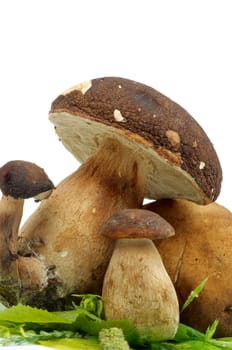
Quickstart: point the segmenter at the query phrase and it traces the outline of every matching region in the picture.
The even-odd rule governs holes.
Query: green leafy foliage
[[[81,350],[100,350],[100,346],[97,338],[92,338],[84,339],[82,338],[78,339],[65,338],[61,339],[57,339],[45,341],[41,341],[40,344],[49,347],[56,349],[65,350],[72,350],[76,349]]]
[[[46,310],[39,309],[24,305],[20,304],[16,305],[18,306],[13,306],[9,308],[6,308],[0,311],[0,321],[6,321],[11,322],[16,324],[25,323],[31,323],[29,322],[41,324],[47,323],[45,324],[54,323],[72,323],[74,319],[68,319],[64,317],[65,313],[61,313],[49,312]]]
[[[100,345],[100,349],[103,350],[130,350],[129,345],[124,336],[122,329],[115,327],[111,327],[113,328],[103,328],[99,333],[99,337],[98,337]]]
[[[115,336],[115,345],[118,341],[117,334],[112,333],[112,329],[117,329],[120,331],[122,343],[128,348],[128,344],[134,349],[167,350],[177,350],[182,349],[197,350],[203,349],[207,350],[232,349],[232,337],[216,339],[214,337],[218,322],[216,321],[203,333],[180,323],[176,334],[175,339],[163,342],[155,342],[151,343],[148,339],[140,337],[139,333],[129,320],[117,321],[107,321],[103,319],[103,302],[100,296],[88,294],[86,295],[75,295],[72,310],[64,311],[51,312],[19,304],[10,308],[0,309],[0,344],[5,345],[12,344],[21,344],[30,343],[41,344],[55,349],[70,350],[74,349],[87,350],[103,350],[107,343],[107,338],[113,340]],[[207,281],[205,279],[191,294],[186,303],[186,307],[190,304],[193,299],[198,296]],[[101,333],[109,336],[100,337]]]
[[[81,298],[80,305],[79,303],[80,308],[82,308],[97,316],[97,317],[101,317],[103,312],[103,302],[102,297],[98,295],[88,294],[82,294],[80,295],[76,294],[71,295],[74,297]],[[76,307],[75,303],[74,306],[75,307]]]
[[[183,312],[195,298],[197,298],[203,289],[208,279],[209,278],[205,278],[190,294],[185,302],[182,307],[181,312]]]

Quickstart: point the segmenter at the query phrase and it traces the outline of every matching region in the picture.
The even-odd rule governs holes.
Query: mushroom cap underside
[[[116,139],[137,154],[142,160],[146,159],[150,164],[150,171],[146,179],[145,190],[145,197],[154,199],[167,198],[184,198],[200,203],[207,203],[216,200],[220,192],[222,177],[221,166],[215,150],[207,135],[198,123],[191,117],[187,111],[167,97],[150,87],[127,79],[111,77],[97,79],[77,85],[60,95],[52,104],[49,116],[50,120],[55,126],[57,134],[64,145],[80,162],[84,162],[94,154],[105,139]]]

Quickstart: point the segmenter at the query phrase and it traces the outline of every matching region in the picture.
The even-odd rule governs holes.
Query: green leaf
[[[218,350],[220,349],[216,346],[212,344],[204,342],[205,341],[195,340],[188,340],[190,341],[183,342],[176,344],[166,343],[166,349],[164,350]],[[157,349],[155,348],[151,348],[155,350]]]
[[[88,334],[94,336],[98,336],[99,332],[104,328],[113,328],[111,327],[121,328],[123,332],[126,339],[130,344],[139,346],[143,344],[144,342],[141,338],[138,332],[131,322],[127,320],[118,320],[106,321],[101,319],[97,319],[93,320],[87,317],[86,315],[82,314],[83,315],[79,315],[73,325],[76,329],[86,334]]]
[[[0,311],[0,324],[6,328],[3,328],[3,333],[7,334],[7,326],[11,336],[17,334],[18,337],[22,336],[26,342],[26,337],[22,334],[22,330],[35,330],[38,332],[45,329],[50,331],[55,330],[62,331],[69,330],[75,332],[80,331],[85,334],[96,336],[98,336],[99,331],[104,328],[118,327],[122,329],[127,340],[133,344],[141,344],[141,340],[137,331],[130,321],[105,321],[84,309],[78,307],[74,310],[69,311],[49,312],[45,310],[38,309],[19,304],[18,305]],[[30,341],[35,342],[38,340],[36,336],[31,337]],[[20,325],[25,325],[22,327],[20,329]],[[20,341],[17,337],[18,343]]]
[[[203,289],[208,279],[208,277],[204,279],[190,294],[185,302],[182,307],[181,312],[183,312],[195,298],[197,298]]]
[[[225,341],[218,339],[212,339],[210,342],[211,345],[215,345],[217,348],[222,349],[232,349],[232,338],[230,338],[230,340]]]
[[[69,324],[73,322],[74,321],[69,319],[64,315],[66,314],[49,312],[46,310],[39,309],[28,306],[22,305],[23,304],[19,304],[16,306],[12,306],[12,307],[1,310],[0,311],[0,321],[6,321],[16,323],[36,323],[40,324],[55,323],[64,323]]]
[[[205,335],[205,340],[208,341],[212,339],[215,333],[216,329],[218,325],[218,321],[216,320],[215,320],[212,325],[207,328]]]
[[[88,339],[62,339],[56,340],[40,341],[39,343],[44,346],[50,347],[54,349],[68,350],[72,350],[76,349],[81,350],[100,350],[100,347],[97,338],[90,338]]]
[[[176,334],[174,339],[176,342],[180,342],[188,340],[205,340],[205,334],[198,331],[193,328],[183,324],[179,324],[179,326]]]
[[[100,318],[102,316],[103,308],[103,300],[101,296],[93,294],[73,294],[72,297],[82,298],[81,299],[81,303],[80,301],[79,307],[86,310]]]
[[[150,337],[141,337],[136,329],[130,321],[126,320],[116,321],[106,321],[99,317],[102,312],[102,299],[97,296],[89,294],[85,296],[78,296],[81,300],[79,306],[73,304],[74,309],[69,311],[50,312],[19,304],[10,308],[6,308],[0,311],[0,338],[0,343],[6,345],[12,343],[18,344],[33,343],[44,345],[55,349],[70,350],[74,349],[93,350],[100,350],[99,343],[97,338],[101,330],[116,327],[122,330],[124,336],[127,341],[134,349],[173,350],[201,350],[232,349],[232,337],[213,339],[218,324],[217,320],[206,330],[205,334],[185,325],[180,324],[174,340],[162,342],[152,342]],[[188,304],[201,292],[207,279],[196,288],[191,296],[186,302]]]
[[[6,338],[10,336],[10,332],[8,327],[1,325],[0,328],[0,338]]]

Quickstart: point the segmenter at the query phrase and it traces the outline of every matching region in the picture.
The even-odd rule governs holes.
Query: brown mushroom
[[[159,253],[152,240],[166,238],[174,235],[174,229],[168,222],[158,215],[147,210],[137,209],[126,209],[114,214],[104,225],[100,233],[111,239],[117,240],[104,280],[102,294],[104,305],[105,316],[107,320],[121,320],[130,319],[142,336],[149,336],[153,340],[157,341],[171,339],[175,336],[179,322],[179,307],[175,289],[166,271]]]
[[[12,304],[24,298],[23,294],[27,288],[33,295],[33,289],[38,292],[39,286],[46,284],[46,271],[44,266],[42,266],[41,262],[33,257],[26,258],[18,256],[18,233],[23,211],[24,199],[32,197],[36,197],[40,195],[43,197],[48,197],[54,187],[51,181],[47,176],[43,169],[32,163],[18,160],[7,163],[0,168],[0,188],[3,194],[0,204],[0,293],[2,302],[8,304]]]
[[[156,202],[146,205],[144,208],[157,212],[169,222],[175,229],[175,236],[167,240],[161,240],[155,243],[157,247],[176,289],[179,301],[181,307],[193,289],[194,289],[206,278],[208,278],[203,290],[200,294],[181,314],[181,321],[199,330],[204,332],[215,320],[219,321],[215,336],[220,337],[232,335],[232,283],[231,279],[232,271],[232,256],[231,252],[232,242],[232,213],[227,209],[216,203],[212,203],[206,206],[198,205],[189,201],[183,200],[160,200]]]
[[[199,125],[185,110],[165,96],[153,89],[137,82],[121,78],[107,77],[92,80],[73,87],[59,96],[52,104],[49,117],[55,128],[57,134],[64,145],[82,164],[79,169],[61,182],[56,188],[46,202],[42,203],[21,229],[21,253],[27,254],[28,241],[33,249],[48,265],[56,265],[55,272],[60,282],[57,288],[57,297],[63,297],[74,291],[80,293],[90,292],[99,293],[105,271],[113,249],[112,241],[99,235],[100,226],[115,212],[125,208],[141,207],[144,198],[186,198],[201,203],[207,203],[216,199],[221,186],[221,168],[215,151],[208,137]],[[38,236],[44,244],[38,245]]]

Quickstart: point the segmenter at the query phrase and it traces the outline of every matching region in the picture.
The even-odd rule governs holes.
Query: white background
[[[221,194],[217,202],[232,210],[231,191],[231,136],[232,52],[232,4],[230,0],[193,0],[167,0],[153,1],[120,0],[114,1],[90,0],[51,0],[43,1],[21,0],[1,0],[0,5],[0,118],[1,125],[0,148],[0,166],[9,160],[20,159],[32,161],[43,167],[56,185],[65,177],[76,169],[78,164],[71,154],[59,143],[48,117],[51,102],[66,89],[83,81],[93,78],[112,75],[133,79],[154,87],[184,107],[204,128],[214,145],[221,161],[224,177]],[[26,202],[24,218],[36,207],[32,199]]]
[[[52,126],[47,117],[51,103],[61,92],[74,85],[88,79],[112,75],[133,79],[152,86],[182,105],[203,127],[215,146],[223,168],[224,178],[222,189],[218,202],[232,210],[231,191],[231,136],[232,50],[232,2],[224,0],[193,0],[166,0],[154,1],[118,0],[114,1],[88,0],[49,0],[45,1],[19,0],[1,0],[0,6],[0,166],[9,160],[20,159],[32,161],[43,167],[56,185],[79,165],[70,153],[59,143]],[[33,200],[27,200],[23,221],[35,207]]]

